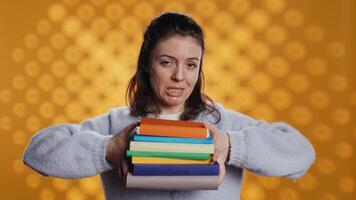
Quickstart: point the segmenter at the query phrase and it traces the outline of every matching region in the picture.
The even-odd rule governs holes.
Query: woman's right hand
[[[126,150],[128,149],[129,145],[129,135],[132,131],[138,124],[138,122],[131,124],[118,133],[108,141],[108,143],[106,147],[106,158],[113,166],[117,171],[120,179],[124,185],[125,183],[126,185],[126,178],[128,170],[128,163],[126,155]]]

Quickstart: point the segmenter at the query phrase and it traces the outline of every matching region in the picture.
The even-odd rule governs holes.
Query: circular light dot
[[[298,193],[294,190],[290,188],[286,188],[284,189],[280,189],[279,195],[279,199],[282,200],[288,199],[289,200],[298,200]]]
[[[350,99],[351,105],[352,105],[356,106],[356,92],[355,92],[351,94],[350,95]]]
[[[83,85],[83,81],[77,74],[71,73],[73,74],[70,74],[66,76],[64,81],[65,81],[66,88],[71,91],[74,92],[78,92],[82,86]]]
[[[263,62],[267,60],[267,58],[269,58],[271,53],[270,50],[270,49],[267,44],[261,41],[255,41],[250,44],[251,45],[247,48],[247,52],[250,57],[254,59],[253,60],[260,63],[261,62]]]
[[[256,103],[257,99],[256,96],[253,91],[245,87],[240,87],[242,88],[239,88],[237,93],[236,94],[236,104],[241,108],[239,109],[246,110],[251,109]]]
[[[108,20],[103,17],[98,17],[92,21],[91,25],[91,29],[96,33],[99,35],[103,35],[107,33],[111,27],[109,26],[111,26]]]
[[[279,25],[272,25],[268,27],[265,32],[265,37],[269,43],[273,44],[274,45],[279,45],[283,44],[286,40],[287,38],[287,34],[286,29]]]
[[[97,98],[97,97],[93,89],[94,88],[83,88],[81,92],[81,96],[80,94],[79,99],[82,105],[86,106],[90,106],[94,104],[96,102]]]
[[[326,194],[322,194],[319,199],[320,200],[338,200],[338,198],[335,194],[329,193],[324,193]]]
[[[57,105],[61,106],[65,105],[68,101],[69,99],[69,95],[67,90],[61,87],[58,87],[54,89],[51,95],[52,101]]]
[[[22,62],[25,58],[25,53],[23,49],[19,47],[17,48],[15,48],[12,52],[12,59],[16,62]]]
[[[335,162],[331,159],[320,157],[322,158],[317,159],[315,165],[316,169],[319,173],[323,175],[327,175],[335,173],[336,167]]]
[[[24,43],[25,47],[29,48],[27,49],[32,49],[36,48],[39,44],[39,40],[37,36],[38,35],[33,34],[30,34],[26,35],[24,39]]]
[[[344,125],[350,122],[351,116],[351,114],[348,109],[344,108],[336,108],[332,113],[332,117],[333,121],[337,124]]]
[[[23,173],[25,171],[25,167],[23,163],[22,159],[16,159],[13,163],[12,167],[15,172],[19,173]]]
[[[300,60],[304,58],[306,54],[306,48],[304,44],[298,41],[291,41],[287,43],[284,50],[285,50],[286,55],[292,60]]]
[[[51,119],[53,119],[52,122],[52,124],[55,124],[68,123],[69,120],[66,116],[62,115],[56,115]]]
[[[104,40],[106,44],[111,46],[113,47],[117,47],[118,52],[125,51],[121,49],[121,47],[127,45],[127,40],[126,36],[122,33],[118,31],[111,31],[105,35],[105,39]]]
[[[287,4],[285,0],[264,0],[263,4],[266,9],[270,12],[274,14],[278,14],[280,13],[285,9]]]
[[[66,5],[70,7],[75,7],[73,6],[77,5],[80,0],[63,0],[63,1]]]
[[[346,76],[342,75],[333,75],[330,79],[329,84],[331,89],[335,91],[341,92],[347,89],[348,85],[348,80]]]
[[[245,26],[241,25],[238,25],[231,28],[233,29],[229,35],[231,39],[232,40],[241,48],[247,47],[251,42],[253,38],[253,34],[250,29]]]
[[[84,178],[86,179],[81,179],[79,182],[79,186],[81,189],[81,190],[90,195],[93,195],[99,192],[100,192],[100,181],[95,178]]]
[[[287,84],[288,86],[292,91],[300,93],[305,92],[309,89],[310,85],[309,80],[305,74],[299,73],[293,73],[288,77]]]
[[[265,104],[255,104],[253,109],[252,111],[252,115],[257,119],[262,119],[268,121],[273,121],[275,117],[275,113],[271,107],[269,105]]]
[[[21,103],[15,103],[13,106],[12,113],[17,117],[24,117],[27,113],[27,109],[25,104],[20,102]]]
[[[33,188],[37,188],[40,185],[41,181],[38,175],[34,173],[30,173],[32,174],[28,174],[26,178],[26,182],[29,187],[35,189]]]
[[[274,89],[269,92],[269,94],[268,99],[271,105],[273,105],[276,109],[281,110],[286,109],[290,106],[292,102],[292,98],[290,94],[287,90],[283,89]]]
[[[195,4],[194,8],[198,16],[205,18],[209,18],[213,16],[217,11],[217,6],[214,1],[208,0],[206,1],[197,1]]]
[[[48,12],[48,15],[51,21],[52,20],[54,22],[58,22],[63,20],[67,14],[67,11],[65,6],[60,4],[53,4],[55,5],[51,5]]]
[[[50,91],[55,86],[55,82],[53,77],[49,74],[43,74],[43,76],[42,74],[38,80],[38,84],[41,89],[45,91]]]
[[[32,132],[38,131],[41,127],[42,123],[41,125],[41,120],[36,116],[31,116],[27,118],[26,122],[26,126],[29,131]]]
[[[294,28],[302,25],[304,21],[304,16],[299,10],[295,9],[290,9],[286,11],[283,17],[284,20],[287,25]]]
[[[42,20],[40,20],[37,25],[37,29],[38,33],[42,34],[40,35],[45,35],[50,33],[52,30],[52,26],[50,22],[48,20],[44,19]]]
[[[246,185],[244,192],[242,195],[242,199],[261,199],[261,200],[265,199],[265,192],[263,188],[258,184],[253,182],[248,182]]]
[[[309,173],[305,174],[300,180],[299,179],[297,183],[300,188],[305,191],[311,191],[316,189],[318,185],[318,182],[316,178],[312,174]]]
[[[7,116],[4,116],[0,118],[0,129],[6,131],[8,131],[12,129],[13,123],[11,118]]]
[[[326,50],[328,54],[336,58],[340,58],[340,57],[344,56],[344,55],[346,51],[345,45],[343,43],[339,42],[331,42],[331,43],[327,45],[327,49]]]
[[[45,188],[41,190],[40,194],[40,198],[43,200],[55,200],[55,196],[56,198],[55,194],[52,189],[48,188]]]
[[[55,178],[53,178],[52,181],[52,183],[55,189],[62,192],[66,191],[70,187],[72,182],[70,180]]]
[[[248,24],[253,30],[257,31],[261,31],[265,29],[269,24],[270,23],[270,19],[268,15],[264,10],[260,9],[254,9],[256,10],[249,11],[249,12],[246,19],[246,24]]]
[[[260,94],[264,94],[268,92],[271,88],[273,84],[269,77],[266,73],[261,72],[257,72],[252,76],[248,82],[248,85],[252,88],[258,93]]]
[[[321,109],[328,107],[330,104],[330,99],[329,95],[325,92],[324,91],[314,90],[313,92],[312,90],[308,97],[310,103],[314,108]]]
[[[154,18],[155,13],[155,9],[154,8],[150,2],[140,1],[142,2],[136,2],[138,3],[134,6],[134,10],[133,10],[136,17],[137,17],[144,22],[147,22],[153,18]]]
[[[235,75],[237,77],[240,79],[247,79],[251,77],[254,71],[254,66],[250,59],[248,59],[245,57],[240,57],[236,59],[236,62],[234,66],[233,64],[232,71]],[[212,68],[215,69],[215,68],[216,67]]]
[[[8,103],[12,101],[12,91],[8,89],[0,89],[0,101],[4,103]]]
[[[50,47],[43,47],[41,48],[40,48],[37,54],[38,59],[43,63],[47,63],[46,64],[52,61],[54,57],[54,53]]]
[[[168,10],[182,12],[187,12],[186,9],[186,5],[188,4],[183,3],[180,1],[167,1],[163,7],[163,10]]]
[[[250,1],[242,0],[235,0],[231,1],[228,1],[228,5],[227,7],[230,11],[230,12],[235,14],[238,15],[242,15],[247,13],[250,9],[251,8]]]
[[[230,34],[230,26],[231,28],[234,24],[233,18],[229,13],[223,12],[217,12],[213,18],[211,23],[212,23],[213,26],[217,28],[217,30],[220,30],[220,32],[229,32]]]
[[[36,88],[31,88],[27,90],[25,96],[26,94],[26,101],[30,103],[31,104],[35,104],[39,103],[39,102],[41,99],[41,95],[40,91]]]
[[[333,133],[332,129],[328,126],[324,124],[316,124],[312,129],[312,135],[317,141],[321,142],[325,142],[330,141],[330,139],[333,137]]]
[[[311,25],[309,26],[305,29],[304,34],[307,40],[313,42],[318,42],[322,41],[322,40],[324,37],[324,32],[322,28],[316,25]]]
[[[289,113],[289,115],[292,121],[296,123],[298,125],[306,125],[310,123],[313,118],[311,111],[307,108],[303,106],[294,106],[296,107],[292,107]]]
[[[121,31],[125,31],[127,35],[132,35],[137,32],[140,31],[141,26],[138,20],[134,17],[125,16],[120,20],[119,25],[120,32]],[[131,28],[128,28],[129,27]]]
[[[76,39],[76,43],[82,50],[86,51],[92,47],[98,42],[97,35],[92,31],[84,31],[77,35]]]
[[[307,66],[307,71],[312,75],[320,75],[318,76],[325,74],[327,70],[327,62],[322,58],[314,57],[316,58],[312,58],[308,60],[307,59],[306,68]]]
[[[287,61],[282,57],[271,57],[271,58],[267,60],[266,69],[270,74],[278,78],[284,77],[285,76],[289,73],[290,67]]]
[[[113,21],[117,21],[118,20],[125,14],[125,10],[120,4],[112,2],[113,3],[109,3],[105,8],[105,10],[104,12],[106,17],[111,20]]]
[[[15,144],[22,146],[26,144],[27,142],[27,137],[25,132],[23,131],[15,131],[12,136],[13,136],[13,140]]]
[[[49,119],[54,116],[55,112],[55,110],[53,104],[50,102],[43,102],[39,107],[39,112],[40,116],[46,119]]]
[[[66,35],[70,36],[74,36],[80,31],[82,27],[82,23],[78,18],[74,17],[68,17],[62,24],[62,30]]]
[[[339,157],[345,159],[347,158],[351,158],[353,155],[353,148],[350,143],[346,142],[339,142],[336,144],[335,151],[338,156]]]
[[[65,113],[67,117],[71,120],[75,121],[80,120],[83,116],[84,112],[82,107],[79,103],[75,102],[72,102],[68,104],[67,105],[65,108]]]
[[[71,46],[67,48],[64,53],[64,57],[66,61],[70,64],[77,64],[82,57],[82,52],[78,49],[79,48],[75,46]]]
[[[57,60],[53,62],[51,66],[51,70],[54,76],[58,78],[61,78],[68,73],[69,69],[68,65],[63,61],[61,60]]]
[[[77,14],[80,20],[82,20],[84,22],[91,20],[95,15],[95,9],[92,5],[88,4],[83,4],[79,6],[77,10]]]
[[[99,7],[104,5],[107,1],[108,0],[91,0],[91,1],[95,6]]]
[[[274,177],[257,177],[258,182],[265,188],[270,190],[275,189],[276,189],[280,186],[281,182],[281,179]]]
[[[33,77],[38,75],[40,71],[40,67],[38,63],[35,61],[28,61],[30,62],[26,63],[25,67],[25,71],[28,76],[32,76]]]
[[[12,84],[14,88],[20,90],[25,88],[27,83],[26,82],[25,77],[22,75],[16,75],[12,80]]]
[[[341,191],[348,193],[353,193],[355,190],[355,181],[351,176],[348,176],[340,178],[339,183],[339,187]]]
[[[66,193],[66,199],[70,200],[72,199],[79,200],[83,200],[87,199],[85,194],[80,189],[76,187],[72,187],[68,189]]]
[[[66,37],[61,33],[57,33],[53,34],[50,38],[50,43],[53,48],[57,50],[61,50],[62,49],[66,46],[68,42]]]

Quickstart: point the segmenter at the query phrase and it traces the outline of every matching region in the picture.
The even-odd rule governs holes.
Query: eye
[[[194,69],[198,67],[198,65],[194,63],[188,63],[188,68],[190,69]]]
[[[163,66],[170,66],[171,64],[171,62],[169,61],[162,61],[159,63]]]

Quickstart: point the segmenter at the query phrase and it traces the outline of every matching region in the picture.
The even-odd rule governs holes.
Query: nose
[[[175,68],[175,69],[172,75],[172,79],[176,81],[183,81],[184,79],[184,75],[183,68],[184,70],[183,66],[179,65]]]

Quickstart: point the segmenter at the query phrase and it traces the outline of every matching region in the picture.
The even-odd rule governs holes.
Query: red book
[[[204,123],[200,122],[185,121],[179,120],[168,120],[164,119],[146,118],[142,118],[141,121],[139,131],[138,133],[142,135],[161,136],[173,137],[190,138],[208,138],[209,134],[208,129],[204,127]]]

